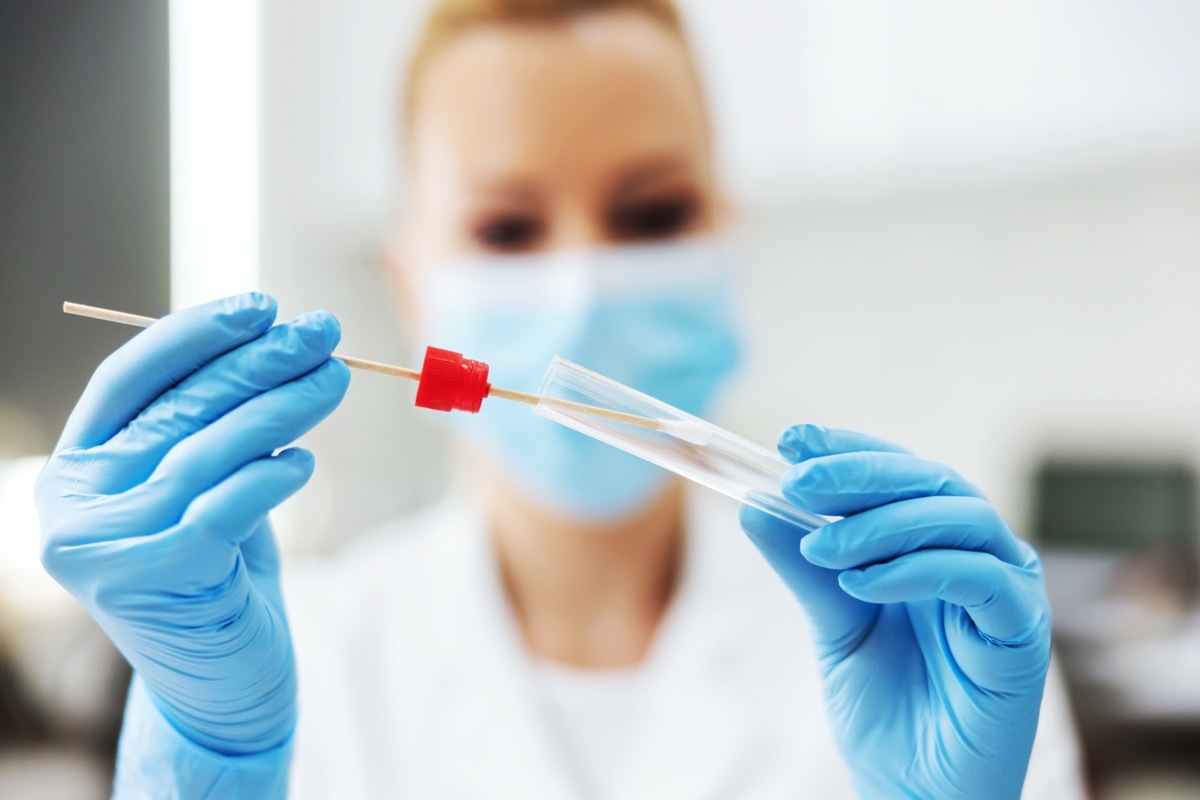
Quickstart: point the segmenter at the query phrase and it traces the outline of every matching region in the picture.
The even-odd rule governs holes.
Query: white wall
[[[1200,4],[1188,0],[1012,0],[1000,4],[951,0],[682,0],[707,66],[731,179],[748,194],[792,194],[799,188],[838,193],[931,183],[962,183],[1083,164],[1099,165],[1116,157],[1189,151],[1200,138]]]
[[[318,306],[336,312],[344,325],[343,352],[395,364],[411,361],[394,323],[381,279],[380,249],[396,190],[394,113],[400,53],[419,20],[421,4],[322,0],[262,0],[262,287],[280,297],[282,316]],[[441,439],[421,424],[412,405],[413,385],[401,380],[357,373],[339,412],[305,441],[318,453],[318,470],[310,487],[281,511],[281,524],[299,549],[334,547],[369,524],[437,495],[442,485],[446,459]]]
[[[745,218],[748,326],[754,357],[734,405],[734,426],[768,442],[776,428],[796,419],[859,428],[908,444],[920,453],[946,461],[983,486],[1012,521],[1024,521],[1028,470],[1047,451],[1138,456],[1181,454],[1200,466],[1200,312],[1200,156],[1113,166],[1104,171],[841,202],[777,202],[748,208]]]
[[[1013,519],[1023,518],[1025,470],[1043,447],[1086,440],[1092,448],[1197,450],[1200,382],[1194,371],[1200,265],[1200,5],[1184,0],[1014,2],[1001,5],[922,0],[898,4],[875,0],[684,0],[708,74],[726,172],[743,201],[750,336],[756,356],[731,407],[730,425],[766,442],[779,425],[800,419],[872,429],[953,464],[982,484]],[[262,0],[262,287],[281,296],[285,312],[323,305],[340,314],[346,326],[345,352],[383,360],[407,360],[378,279],[377,250],[395,194],[394,69],[424,5],[376,0]],[[358,375],[339,414],[310,438],[319,455],[318,482],[289,507],[285,524],[302,547],[334,546],[363,526],[434,495],[444,479],[444,443],[411,409],[412,387],[396,380]],[[769,383],[767,364],[784,377]]]

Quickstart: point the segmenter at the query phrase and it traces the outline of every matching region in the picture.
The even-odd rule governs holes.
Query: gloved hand
[[[773,516],[744,507],[742,526],[809,613],[824,678],[827,710],[841,751],[863,798],[1019,798],[1034,738],[1050,652],[1050,614],[1036,552],[1016,538],[980,492],[947,467],[917,458],[899,447],[856,433],[803,425],[784,431],[778,449],[795,466],[783,477],[784,498],[807,510],[842,518],[807,534]]]
[[[346,365],[329,357],[341,334],[335,318],[318,312],[272,328],[276,302],[261,294],[246,294],[169,315],[132,339],[99,366],[70,417],[55,452],[39,478],[36,492],[43,533],[42,559],[47,571],[86,607],[137,671],[164,717],[189,740],[226,756],[262,752],[288,741],[297,719],[294,663],[280,589],[278,554],[266,514],[307,482],[313,468],[312,454],[296,448],[271,455],[313,427],[338,405],[349,383]]]

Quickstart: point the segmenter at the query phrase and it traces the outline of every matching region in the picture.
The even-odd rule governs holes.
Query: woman
[[[337,407],[349,379],[344,365],[331,359],[338,323],[320,312],[276,327],[272,300],[249,295],[172,315],[126,345],[97,370],[39,484],[46,567],[88,607],[136,669],[118,763],[117,796],[283,797],[315,797],[852,797],[1044,797],[1077,797],[1075,752],[1061,699],[1042,700],[1049,655],[1049,618],[1035,554],[1014,537],[976,489],[950,470],[865,435],[796,425],[781,436],[780,452],[797,465],[783,483],[789,501],[843,519],[810,535],[748,510],[740,521],[766,562],[736,534],[736,511],[621,453],[494,401],[476,417],[448,417],[462,435],[469,489],[438,508],[359,540],[337,563],[293,571],[283,592],[266,513],[307,481],[313,458],[288,444]],[[436,4],[410,72],[406,100],[410,197],[388,268],[414,337],[490,362],[497,383],[532,389],[551,355],[558,353],[701,415],[737,363],[726,290],[729,257],[718,239],[726,224],[700,84],[673,5],[664,0],[446,0]]]

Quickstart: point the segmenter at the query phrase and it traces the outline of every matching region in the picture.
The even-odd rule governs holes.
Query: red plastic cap
[[[486,363],[464,358],[460,353],[429,346],[426,351],[417,390],[415,404],[419,407],[442,411],[460,410],[474,413],[478,412],[491,387],[487,380],[489,367]]]

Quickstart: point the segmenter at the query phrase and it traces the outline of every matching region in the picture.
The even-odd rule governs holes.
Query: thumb
[[[281,580],[281,564],[279,551],[272,525],[266,518],[258,523],[251,535],[241,543],[240,549],[248,573],[254,585],[274,608],[279,609],[283,608]]]
[[[852,597],[838,584],[838,571],[815,566],[800,553],[800,543],[807,532],[773,515],[748,506],[742,506],[739,520],[745,532],[804,608],[810,620],[818,653],[823,663],[839,660],[856,648],[873,623],[878,612],[878,606]]]
[[[312,454],[300,448],[290,448],[274,456],[265,457],[249,463],[219,484],[192,501],[176,529],[177,535],[187,538],[192,556],[191,567],[198,579],[211,581],[224,580],[238,555],[243,559],[249,575],[258,584],[264,577],[278,573],[278,555],[267,516],[271,510],[302,488],[313,472],[314,462]]]
[[[233,545],[240,545],[252,536],[270,511],[304,486],[312,475],[314,464],[313,455],[306,450],[296,447],[251,462],[217,485],[192,501],[183,516],[180,526],[194,528],[212,538],[223,540]]]

